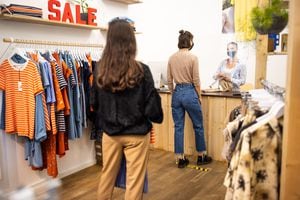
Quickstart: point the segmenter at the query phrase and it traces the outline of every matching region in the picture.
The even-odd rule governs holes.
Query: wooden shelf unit
[[[137,0],[109,0],[112,1],[117,2],[130,5],[131,4],[143,3],[141,2],[143,1]]]
[[[0,16],[0,20],[4,20],[20,22],[36,24],[48,25],[55,26],[68,27],[72,28],[87,29],[91,29],[89,30],[96,29],[101,29],[101,27],[88,25],[80,24],[76,24],[63,22],[57,21],[52,21],[47,19],[32,17],[28,16],[16,15],[5,14],[1,14]]]

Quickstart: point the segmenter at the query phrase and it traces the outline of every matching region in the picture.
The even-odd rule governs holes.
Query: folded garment
[[[38,13],[42,13],[42,10],[37,10],[25,8],[13,7],[5,7],[10,11],[21,12],[25,12]]]
[[[6,5],[2,5],[0,8],[1,8],[1,12],[5,14],[5,13],[12,14],[17,14],[29,16],[36,17],[42,17],[43,13],[41,8],[35,7],[24,5],[15,4],[11,4],[7,6]]]
[[[6,14],[19,15],[26,16],[35,17],[42,18],[42,14],[29,13],[19,12],[9,12],[5,11],[7,12],[1,12],[4,14],[8,13]]]
[[[42,8],[35,7],[26,5],[15,4],[11,4],[5,7],[9,8],[12,7],[25,8],[25,9],[28,8],[26,9],[37,10],[42,10]]]

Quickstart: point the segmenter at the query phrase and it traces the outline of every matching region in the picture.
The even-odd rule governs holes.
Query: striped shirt
[[[41,81],[41,79],[36,66],[32,61],[28,61],[27,63],[22,66],[17,66],[10,60],[6,59],[0,66],[0,89],[5,91],[6,98],[5,105],[5,131],[8,133],[18,133],[19,136],[25,136],[34,139],[34,129],[35,107],[35,95],[43,91],[43,87]]]

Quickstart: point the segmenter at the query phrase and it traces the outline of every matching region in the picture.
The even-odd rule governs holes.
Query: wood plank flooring
[[[149,192],[143,196],[145,200],[219,200],[224,199],[226,189],[223,185],[223,182],[227,167],[225,163],[215,161],[209,165],[203,165],[210,170],[206,172],[190,168],[178,169],[175,163],[175,158],[173,153],[155,149],[151,149],[150,152],[150,158],[148,167],[149,183]],[[62,186],[58,190],[59,199],[64,200],[92,200],[96,199],[97,188],[100,175],[101,167],[96,165],[76,173],[62,179]],[[124,189],[115,188],[113,196],[113,200],[119,200],[124,199]],[[196,157],[189,157],[190,163],[195,164]]]

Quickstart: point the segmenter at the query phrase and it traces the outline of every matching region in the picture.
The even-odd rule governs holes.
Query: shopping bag
[[[117,177],[116,181],[115,186],[121,188],[126,189],[126,162],[125,155],[123,155],[122,158],[121,164]],[[143,191],[145,193],[149,192],[148,191],[148,181],[147,172],[146,172]]]

